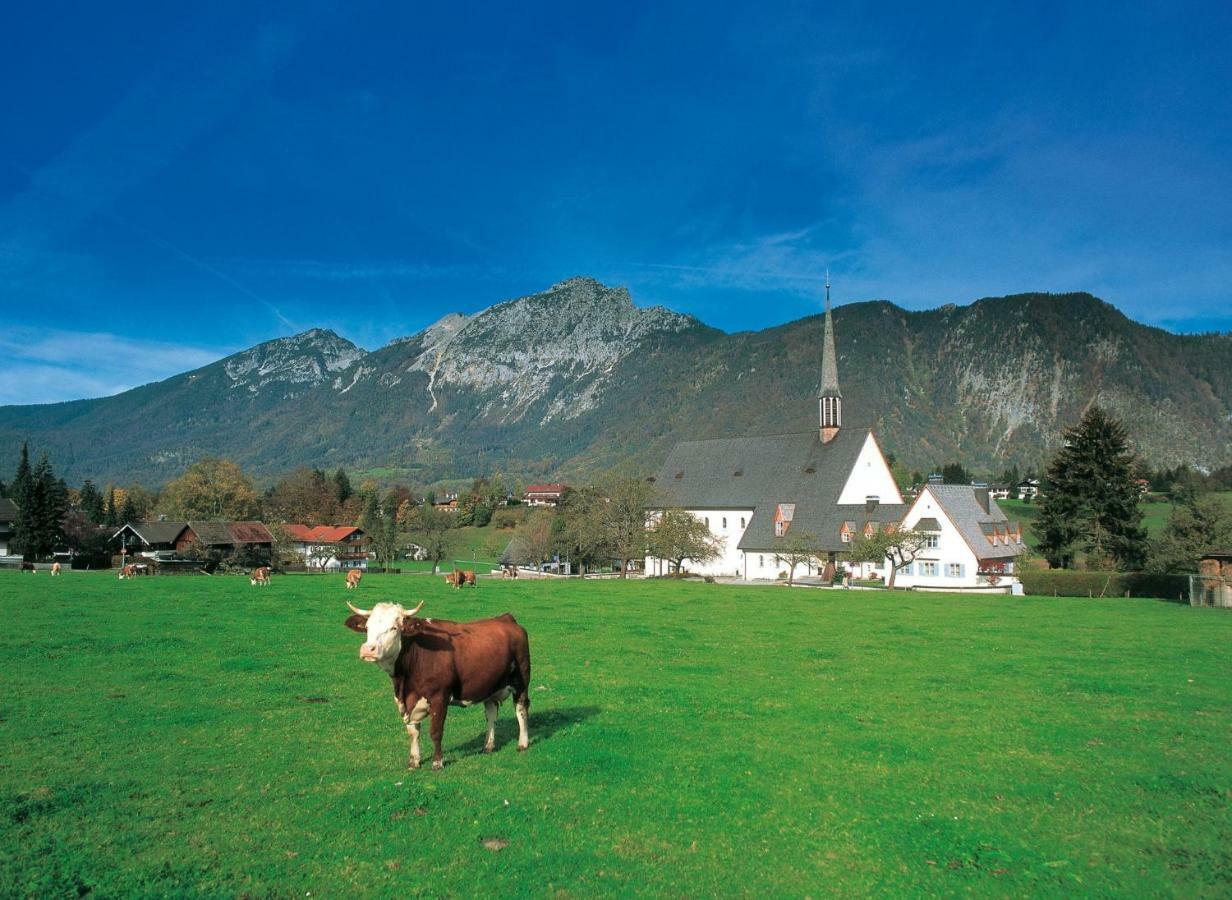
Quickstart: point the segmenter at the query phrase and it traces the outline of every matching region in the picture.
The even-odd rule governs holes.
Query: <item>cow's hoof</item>
[[[443,761],[439,760],[434,760],[432,764],[432,768],[435,772],[443,769]]]
[[[518,752],[523,752],[527,750],[528,749],[528,745],[519,745],[517,749],[518,749]]]
[[[483,749],[483,753],[494,753],[495,747],[491,745],[486,745]]]
[[[420,768],[420,762],[417,760],[410,760],[408,763],[408,769],[412,769],[412,770]]]

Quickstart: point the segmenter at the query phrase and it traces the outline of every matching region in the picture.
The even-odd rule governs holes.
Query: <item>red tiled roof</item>
[[[525,491],[526,495],[534,493],[561,494],[566,489],[566,485],[557,483],[551,483],[547,484],[536,484],[528,486]]]
[[[304,543],[338,543],[345,540],[360,529],[354,526],[334,526],[320,525],[312,527],[301,524],[291,524],[283,525],[284,532],[293,540]]]

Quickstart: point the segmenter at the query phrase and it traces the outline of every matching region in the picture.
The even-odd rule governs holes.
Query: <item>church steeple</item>
[[[827,269],[825,285],[825,300],[824,333],[822,353],[822,377],[819,398],[820,424],[820,438],[823,443],[828,443],[834,439],[841,427],[842,397],[838,382],[837,365],[830,300],[830,277]]]

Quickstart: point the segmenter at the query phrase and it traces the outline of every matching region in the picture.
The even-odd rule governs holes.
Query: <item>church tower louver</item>
[[[841,427],[842,415],[842,397],[838,382],[837,363],[830,303],[830,278],[827,270],[825,285],[824,335],[822,353],[822,378],[819,396],[820,422],[820,439],[823,444],[829,444],[837,435]]]

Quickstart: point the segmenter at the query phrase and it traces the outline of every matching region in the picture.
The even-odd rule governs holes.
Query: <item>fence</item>
[[[1189,575],[1189,601],[1191,606],[1203,607],[1232,608],[1232,578],[1209,575]]]

